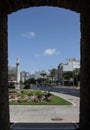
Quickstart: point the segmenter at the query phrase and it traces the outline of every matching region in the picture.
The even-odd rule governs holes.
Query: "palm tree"
[[[76,88],[78,85],[78,79],[79,81],[78,77],[80,76],[80,68],[75,68],[73,71],[74,76],[75,80]]]
[[[46,74],[47,73],[43,72],[40,74],[43,78],[43,82],[42,82],[44,86],[46,85],[45,81],[44,77],[45,79]]]
[[[68,72],[63,72],[63,75],[64,81],[66,85],[70,85],[71,84],[71,80],[73,77],[73,72],[71,71],[66,71]]]
[[[55,77],[56,69],[53,68],[50,73],[50,75],[52,79],[52,81],[53,81]]]
[[[68,71],[63,73],[63,77],[68,80],[73,77],[73,72],[72,71]]]
[[[44,78],[46,75],[47,74],[43,72],[40,74],[43,78],[44,80]]]

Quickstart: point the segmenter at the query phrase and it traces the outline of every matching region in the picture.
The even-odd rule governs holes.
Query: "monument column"
[[[8,31],[7,26],[7,14],[3,12],[0,11],[0,130],[10,130],[9,121],[9,105],[8,90],[8,34],[7,29]]]
[[[20,72],[19,68],[20,62],[18,57],[16,60],[16,89],[19,90],[20,88]]]

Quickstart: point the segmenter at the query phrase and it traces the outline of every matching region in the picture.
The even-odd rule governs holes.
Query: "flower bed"
[[[33,92],[28,92],[22,93],[22,92],[18,94],[12,95],[9,96],[9,102],[20,102],[18,103],[23,102],[32,102],[30,101],[37,102],[44,102],[45,101],[50,102],[51,100],[51,95],[48,91],[47,93],[41,92],[37,91],[39,92],[33,93],[35,92],[31,93]]]
[[[22,91],[18,93],[19,92],[17,92],[13,94],[10,94],[9,97],[9,104],[12,105],[72,105],[72,104],[64,99],[60,98],[61,97],[56,96],[49,92],[35,91]]]

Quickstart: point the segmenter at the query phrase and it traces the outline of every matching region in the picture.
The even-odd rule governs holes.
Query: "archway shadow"
[[[79,123],[13,123],[12,121],[11,125],[10,130],[79,130]]]

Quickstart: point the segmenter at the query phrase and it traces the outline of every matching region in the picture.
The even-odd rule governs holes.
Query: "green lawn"
[[[73,105],[71,103],[66,100],[55,95],[51,93],[50,98],[52,100],[48,101],[44,100],[41,102],[37,102],[33,100],[27,101],[25,101],[21,100],[16,102],[12,101],[9,102],[10,105]],[[40,92],[35,91],[29,92],[28,91],[26,92],[21,93],[17,94],[13,95],[15,96],[11,95],[12,97],[16,96],[22,98],[20,99],[24,99],[25,96],[28,95],[30,96],[31,95],[34,93],[35,94],[36,93],[40,95],[45,95],[45,92],[38,91]]]

